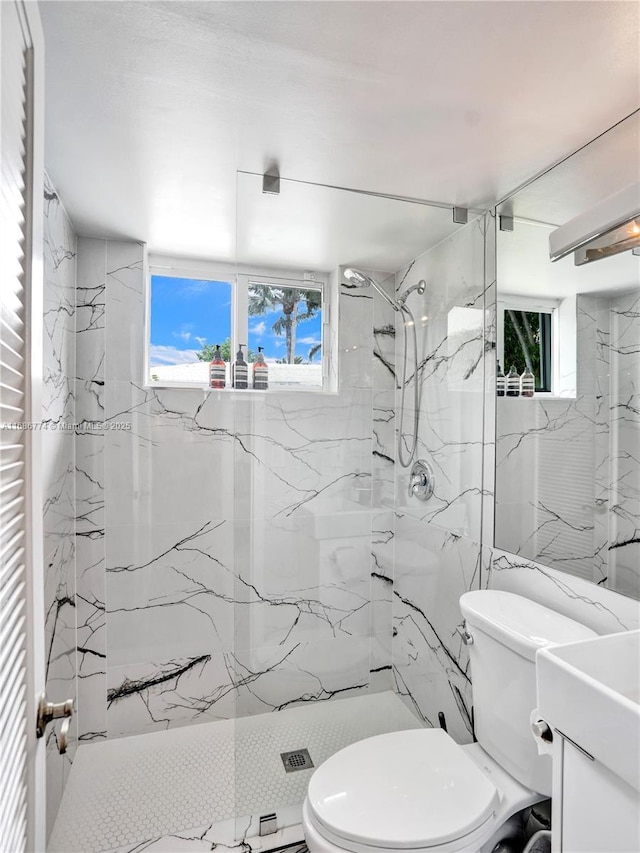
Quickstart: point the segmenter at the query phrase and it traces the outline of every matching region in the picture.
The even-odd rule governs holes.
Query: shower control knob
[[[417,460],[411,467],[408,491],[409,497],[415,497],[423,501],[427,501],[433,494],[435,480],[433,471],[428,463],[422,460]]]

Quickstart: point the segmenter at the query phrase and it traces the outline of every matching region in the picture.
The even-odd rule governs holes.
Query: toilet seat
[[[306,805],[308,821],[324,839],[340,848],[359,852],[365,850],[423,850],[436,847],[463,849],[454,842],[477,835],[494,817],[501,801],[498,789],[473,760],[442,729],[417,729],[381,735],[354,743],[332,756],[317,769],[310,780]]]

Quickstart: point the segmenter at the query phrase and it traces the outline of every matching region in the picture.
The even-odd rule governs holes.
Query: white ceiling
[[[370,271],[394,273],[461,227],[453,223],[451,209],[442,208],[303,183],[281,180],[280,195],[262,194],[262,175],[238,174],[237,194],[238,210],[242,212],[237,223],[237,253],[243,264],[274,267],[284,266],[305,270],[331,271],[340,266],[362,267]]]
[[[506,214],[559,226],[599,204],[602,200],[632,184],[640,183],[640,112],[636,112],[601,136],[518,192],[501,206],[499,212]]]
[[[514,232],[497,232],[497,280],[499,293],[503,294],[560,299],[578,294],[604,294],[622,293],[637,289],[640,283],[640,259],[629,251],[581,266],[575,266],[573,253],[553,264],[549,258],[549,235],[554,227],[516,219]]]
[[[287,177],[471,206],[486,206],[634,110],[639,104],[640,4],[633,2],[490,2],[451,0],[444,2],[318,2],[314,0],[225,2],[133,2],[41,1],[46,44],[47,116],[46,165],[80,234],[118,236],[148,241],[152,252],[223,259],[235,258],[236,169],[260,172],[275,159]],[[291,242],[285,232],[280,236],[283,253]]]

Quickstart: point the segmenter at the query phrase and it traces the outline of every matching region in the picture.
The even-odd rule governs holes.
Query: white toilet
[[[460,747],[443,729],[417,729],[380,735],[352,744],[325,761],[312,775],[303,807],[304,834],[310,853],[387,853],[408,850],[423,853],[490,853],[504,834],[503,826],[513,814],[551,795],[551,758],[540,754],[530,728],[530,716],[536,705],[535,652],[541,647],[576,641],[596,635],[590,629],[523,597],[500,591],[472,591],[461,596],[460,605],[468,633],[477,743]]]

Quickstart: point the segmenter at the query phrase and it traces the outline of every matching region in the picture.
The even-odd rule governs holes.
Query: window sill
[[[192,390],[224,396],[230,395],[251,396],[272,396],[283,392],[287,393],[323,395],[338,395],[336,390],[314,387],[307,387],[296,385],[278,385],[262,390],[252,388],[242,389],[227,387],[221,389],[211,388],[207,384],[193,383],[175,383],[158,381],[144,383],[142,388],[153,390]]]
[[[525,397],[521,395],[517,396],[508,396],[498,397],[499,400],[504,400],[515,401],[522,400],[528,402],[532,400],[547,401],[561,401],[568,402],[575,401],[579,398],[575,395],[555,395],[545,392],[536,392],[533,397]]]

